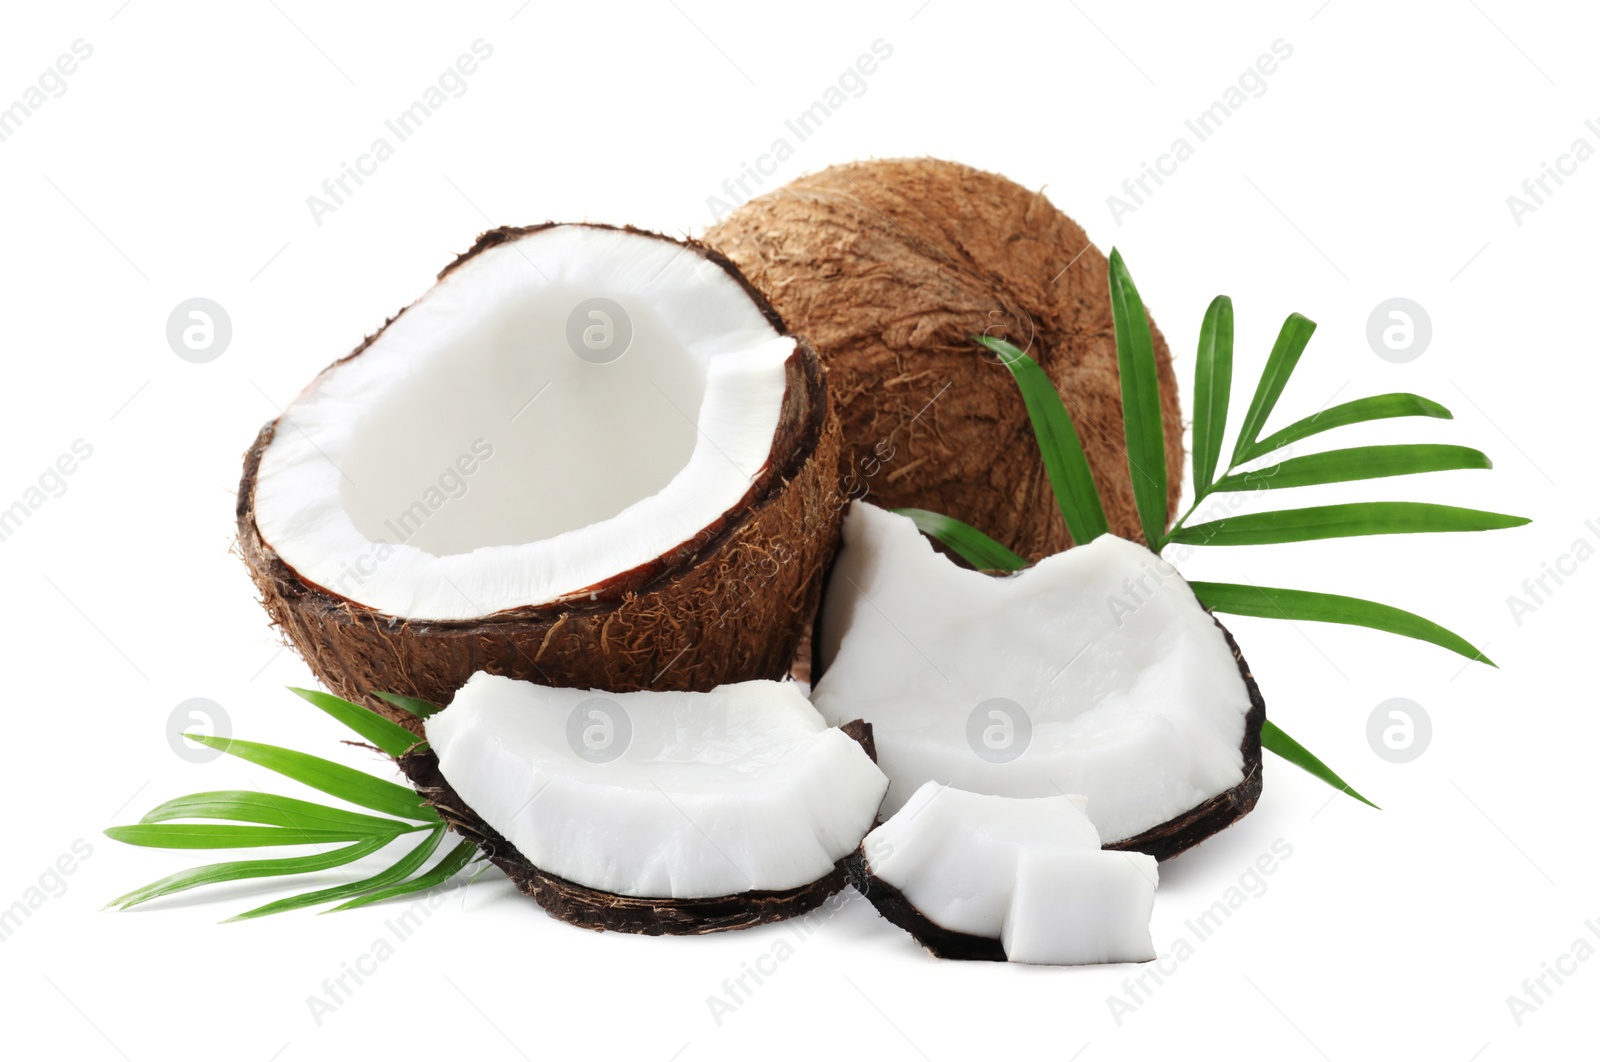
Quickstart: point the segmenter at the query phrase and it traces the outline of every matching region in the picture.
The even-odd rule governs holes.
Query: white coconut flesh
[[[254,501],[260,535],[302,579],[381,612],[412,619],[470,619],[505,609],[558,601],[660,557],[737,507],[768,462],[785,392],[785,363],[795,352],[734,277],[701,254],[673,242],[636,233],[574,225],[551,227],[482,251],[461,263],[359,354],[328,369],[289,406],[261,460]]]
[[[1158,876],[1156,861],[1149,855],[1100,850],[1101,841],[1078,794],[1020,798],[978,794],[928,781],[896,813],[866,836],[863,845],[867,868],[875,878],[895,888],[925,919],[946,930],[1000,941],[1009,961],[1048,964],[1076,964],[1147,961],[1155,956],[1148,928]]]
[[[548,687],[479,672],[469,680],[446,709],[428,719],[425,730],[446,781],[471,808],[541,870],[594,890],[632,897],[690,899],[799,888],[823,878],[858,845],[873,823],[888,782],[859,744],[839,729],[829,728],[793,682],[752,681],[723,685],[707,693],[650,691],[616,694]]]
[[[825,596],[819,646],[824,670],[812,700],[832,723],[861,718],[872,724],[879,763],[892,782],[883,809],[892,814],[927,780],[985,793],[1024,797],[1068,793],[1086,794],[1089,815],[1106,843],[1120,842],[1171,820],[1243,781],[1243,739],[1252,699],[1226,638],[1174,569],[1140,545],[1107,535],[1001,578],[963,568],[938,553],[907,518],[858,501],[845,519],[842,546]]]

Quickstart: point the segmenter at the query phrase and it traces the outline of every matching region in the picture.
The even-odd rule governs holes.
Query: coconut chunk
[[[1141,853],[1104,851],[1080,795],[1021,798],[977,794],[928,781],[902,807],[863,840],[855,875],[857,886],[886,918],[908,931],[919,942],[940,957],[998,960],[1057,965],[1146,961],[1155,958],[1148,927],[1158,878],[1155,858]]]
[[[899,812],[868,834],[863,846],[871,873],[896,889],[929,920],[951,932],[991,938],[999,938],[1011,903],[1017,861],[1022,853],[1038,846],[1052,852],[1100,852],[1101,839],[1083,809],[1082,797],[1065,795],[1020,799],[978,794],[930,782],[923,784]]]
[[[888,782],[856,740],[827,725],[792,683],[753,681],[724,685],[707,693],[643,692],[616,694],[548,687],[481,673],[474,675],[445,710],[427,719],[426,732],[444,778],[466,804],[538,870],[591,890],[627,897],[692,899],[801,888],[829,875],[871,827]]]
[[[822,670],[812,701],[831,723],[860,718],[872,724],[880,764],[891,781],[884,812],[894,813],[928,780],[978,792],[1020,797],[1079,792],[1088,798],[1088,814],[1106,844],[1126,844],[1165,858],[1231,822],[1251,806],[1259,789],[1260,695],[1228,637],[1174,569],[1144,547],[1108,534],[1003,578],[965,569],[935,551],[910,519],[857,500],[845,520],[842,545],[825,595],[818,647]]]
[[[1149,927],[1158,875],[1156,859],[1138,852],[1056,852],[1026,851],[1018,858],[1012,897],[1001,932],[1001,942],[1009,961],[1036,964],[1070,965],[1151,961],[1156,957]]]

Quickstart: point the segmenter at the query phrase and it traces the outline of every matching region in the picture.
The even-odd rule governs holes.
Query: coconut
[[[861,718],[872,725],[878,761],[891,782],[883,810],[892,815],[928,780],[989,794],[1022,798],[1079,793],[1088,799],[1088,814],[1107,846],[1169,858],[1224,828],[1253,808],[1261,790],[1261,729],[1266,711],[1258,686],[1232,638],[1200,603],[1176,569],[1140,545],[1108,534],[1002,578],[965,568],[936,552],[908,518],[857,500],[851,507],[820,615],[814,703],[829,721]]]
[[[414,728],[417,720],[372,694],[398,693],[443,703],[477,670],[564,686],[611,690],[708,690],[723,683],[784,675],[819,600],[822,574],[836,545],[839,514],[838,432],[818,357],[723,256],[705,247],[630,228],[550,224],[487,232],[426,294],[320,376],[259,434],[246,456],[237,509],[239,545],[268,612],[321,680],[334,691]]]
[[[759,924],[811,911],[846,884],[845,862],[872,826],[888,782],[870,758],[869,743],[827,726],[794,682],[752,681],[721,686],[707,693],[642,691],[622,694],[554,688],[479,672],[425,726],[429,749],[402,757],[402,767],[457,831],[477,841],[519,887],[557,917],[583,927],[645,933],[704,933]]]
[[[895,159],[837,165],[747,202],[705,234],[704,240],[726,253],[771,300],[785,320],[814,341],[827,364],[850,463],[849,490],[886,507],[914,506],[944,513],[977,527],[1034,560],[1061,550],[1071,542],[1039,459],[1024,404],[1007,369],[972,342],[977,333],[1009,339],[1036,360],[1057,384],[1079,432],[1114,534],[1142,541],[1128,470],[1106,259],[1078,226],[1039,193],[994,174],[935,159]],[[1178,393],[1166,345],[1152,322],[1166,440],[1169,510],[1176,511],[1183,469]]]
[[[1101,839],[1085,811],[1085,797],[1069,794],[1024,798],[976,794],[931,781],[920,787],[902,809],[868,834],[851,866],[853,883],[881,913],[938,957],[1063,965],[1148,961],[1156,957],[1148,927],[1158,875],[1155,859],[1145,854],[1101,850]]]

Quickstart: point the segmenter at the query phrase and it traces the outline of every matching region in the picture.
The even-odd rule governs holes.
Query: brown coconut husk
[[[770,459],[743,500],[695,536],[647,565],[622,572],[565,599],[461,621],[413,621],[386,615],[300,577],[261,536],[254,517],[255,483],[261,458],[279,423],[269,421],[246,454],[237,503],[238,546],[272,620],[327,688],[420,733],[420,721],[373,694],[397,693],[443,704],[478,670],[549,685],[626,692],[645,689],[706,691],[727,682],[784,677],[818,606],[824,571],[836,548],[845,499],[839,483],[839,431],[821,364],[808,339],[798,337]],[[728,271],[780,332],[782,319],[721,254],[691,242],[689,247]],[[549,227],[491,230],[439,276],[486,249]],[[359,357],[382,329],[345,359]]]
[[[834,403],[841,417],[852,490],[885,507],[912,506],[938,511],[969,523],[1034,561],[1070,546],[1018,389],[1006,368],[971,341],[976,333],[1007,338],[1028,352],[1055,381],[1075,421],[1113,533],[1143,542],[1127,465],[1106,259],[1079,227],[1042,195],[997,175],[952,162],[923,158],[856,162],[829,168],[747,202],[705,234],[705,241],[728,255],[797,331],[810,335],[828,366]],[[1177,386],[1165,341],[1152,322],[1166,439],[1168,509],[1176,510],[1182,478],[1183,448]]]
[[[516,887],[554,917],[582,928],[652,935],[698,935],[752,927],[803,915],[817,908],[848,884],[850,855],[839,861],[829,873],[811,883],[787,890],[755,890],[718,897],[678,899],[625,896],[590,888],[541,870],[471,809],[442,776],[436,755],[429,749],[407,751],[397,762],[414,787],[456,833],[478,845],[489,860],[506,873]],[[857,720],[840,727],[876,761],[870,725]]]

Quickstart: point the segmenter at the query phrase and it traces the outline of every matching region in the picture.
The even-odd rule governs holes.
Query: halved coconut
[[[424,728],[432,750],[406,756],[401,763],[418,787],[463,834],[476,840],[514,882],[555,916],[583,927],[646,933],[701,933],[758,924],[810,911],[847,882],[844,862],[872,826],[888,783],[861,742],[825,723],[794,682],[752,681],[725,685],[707,693],[655,692],[612,693],[547,687],[479,672]]]
[[[976,794],[931,781],[920,787],[897,813],[867,835],[851,868],[853,882],[884,915],[939,957],[1066,965],[1147,961],[1156,957],[1148,928],[1158,876],[1155,858],[1141,853],[1104,851],[1081,796],[1067,794],[1026,798]]]
[[[873,726],[879,762],[891,781],[884,812],[893,813],[927,780],[985,793],[1019,797],[1085,794],[1090,816],[1107,846],[1169,857],[1225,827],[1252,808],[1260,792],[1260,729],[1266,712],[1258,689],[1236,646],[1172,567],[1140,545],[1107,535],[1003,578],[965,569],[935,551],[908,518],[857,501],[851,508],[819,620],[816,707],[831,721],[862,718]]]
[[[411,725],[372,691],[398,692],[444,703],[477,669],[575,687],[693,689],[785,674],[820,593],[822,571],[835,546],[839,509],[837,436],[818,359],[807,341],[784,335],[779,317],[722,256],[703,247],[632,229],[553,224],[492,231],[440,275],[439,283],[346,358],[324,371],[259,437],[247,455],[237,504],[240,548],[273,618],[329,688]]]

